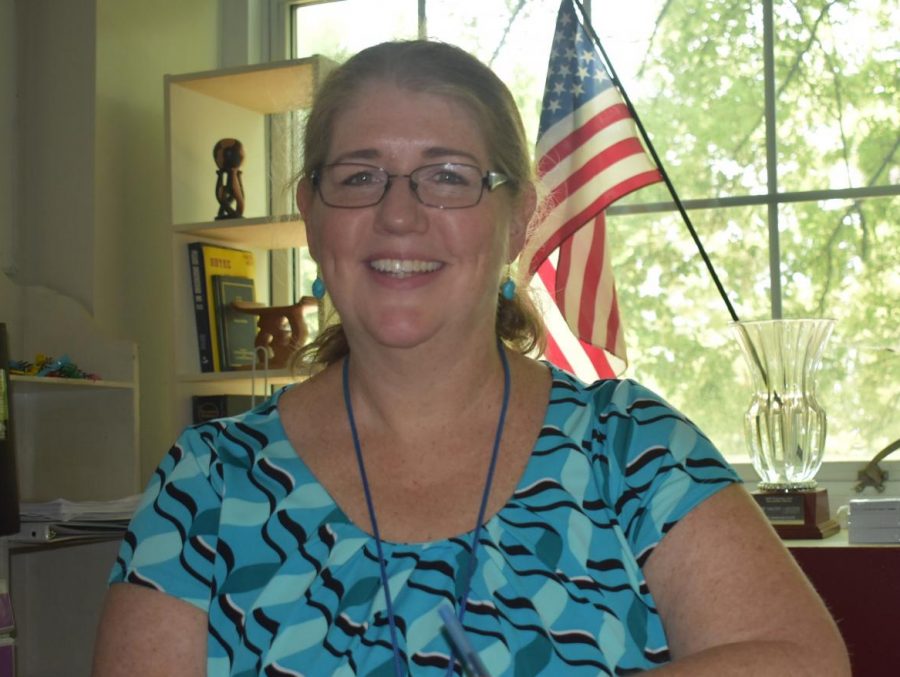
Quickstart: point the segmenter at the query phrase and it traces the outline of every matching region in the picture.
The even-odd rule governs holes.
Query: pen
[[[442,606],[438,610],[453,645],[462,659],[464,668],[477,677],[490,677],[489,673],[470,643],[458,618],[451,608],[447,606]]]

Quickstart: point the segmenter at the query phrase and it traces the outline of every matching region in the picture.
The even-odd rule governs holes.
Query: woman
[[[521,249],[536,202],[524,132],[512,96],[490,70],[456,47],[422,41],[378,45],[357,55],[326,79],[307,123],[303,175],[297,190],[312,253],[342,323],[323,334],[304,357],[320,368],[309,380],[283,390],[248,414],[187,429],[162,464],[123,543],[98,636],[94,675],[438,675],[463,669],[494,675],[618,674],[659,668],[659,674],[846,675],[849,671],[841,638],[826,611],[720,455],[692,424],[635,382],[604,381],[588,386],[527,354],[540,340],[540,329],[521,289],[515,290],[507,270]]]

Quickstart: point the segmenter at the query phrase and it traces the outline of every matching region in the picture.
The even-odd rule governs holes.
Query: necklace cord
[[[363,487],[373,533],[375,539],[382,585],[384,589],[386,608],[394,656],[395,670],[397,676],[402,677],[403,673],[397,637],[396,623],[392,605],[392,599],[388,583],[386,563],[383,552],[382,541],[375,516],[374,507],[361,451],[361,447],[350,397],[349,382],[349,365],[350,357],[348,353],[344,361],[342,373],[343,396]]]
[[[343,362],[342,375],[343,397],[373,534],[376,544],[381,580],[384,591],[386,608],[394,657],[395,673],[399,677],[404,674],[397,635],[397,630],[392,598],[388,584],[387,567],[367,475],[350,395],[349,380],[349,365],[350,357],[349,352]],[[499,450],[510,398],[510,370],[503,343],[498,337],[497,346],[504,374],[503,395],[484,489],[470,547],[471,553],[463,591],[458,600],[458,609],[457,616],[461,624],[463,619],[473,577],[477,567],[477,552],[482,525],[495,472]],[[447,672],[448,676],[453,673],[455,662],[451,657]]]
[[[510,369],[502,342],[498,339],[497,344],[504,375],[504,384],[502,402],[494,440],[492,453],[478,515],[472,539],[470,563],[463,594],[459,597],[458,616],[461,624],[465,614],[465,608],[469,593],[472,579],[477,565],[477,550],[484,517],[496,467],[497,459],[510,397]]]

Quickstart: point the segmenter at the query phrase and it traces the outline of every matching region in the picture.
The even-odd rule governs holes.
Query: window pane
[[[743,414],[750,402],[749,378],[731,328],[731,317],[681,217],[675,214],[612,216],[607,221],[613,253],[618,298],[625,327],[629,364],[626,374],[654,388],[699,425],[732,461],[747,460],[743,436]],[[768,239],[765,207],[737,208],[693,211],[689,214],[732,304],[741,320],[769,317]]]
[[[428,37],[455,44],[467,50],[492,67],[510,88],[516,97],[530,139],[535,142],[550,50],[560,0],[534,0],[525,4],[503,0],[458,0],[454,2],[429,2],[427,6]]]
[[[826,450],[828,460],[847,458],[868,459],[900,435],[900,315],[900,231],[896,226],[896,214],[900,212],[900,197],[856,201],[836,201],[787,205],[781,209],[784,313],[786,317],[833,317],[838,322],[824,354],[820,398],[828,414],[829,426]]]
[[[341,0],[343,1],[299,5],[294,10],[294,57],[322,54],[340,63],[363,48],[386,40],[416,38],[418,31],[418,0]]]
[[[900,17],[895,0],[855,0],[837,3],[827,0],[812,0],[804,3],[782,2],[777,4],[776,30],[777,34],[776,75],[778,94],[778,152],[780,189],[787,191],[846,188],[900,183],[900,162],[897,151],[900,140],[900,113],[896,104],[900,97],[898,72]]]
[[[634,86],[622,77],[637,110],[680,196],[684,199],[733,196],[764,193],[766,188],[762,17],[760,7],[748,12],[748,3],[736,0],[709,3],[704,0],[673,0],[648,3],[646,29],[651,29],[634,72]],[[629,35],[633,27],[626,21],[619,22],[613,32],[597,8],[595,23],[616,35]],[[616,69],[618,43],[610,39],[610,56]],[[631,198],[638,201],[662,194],[658,190]]]

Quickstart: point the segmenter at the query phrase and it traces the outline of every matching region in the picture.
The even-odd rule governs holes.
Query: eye
[[[427,175],[427,180],[433,183],[444,186],[467,186],[471,184],[471,172],[466,171],[466,167],[450,165],[441,165],[433,168]]]
[[[366,165],[346,164],[338,164],[330,166],[329,170],[331,174],[330,178],[335,185],[348,188],[360,188],[383,184],[385,180],[384,172],[376,167],[371,167]]]
[[[368,170],[362,170],[347,175],[340,179],[340,184],[347,186],[366,186],[377,182],[377,179],[373,172]]]

